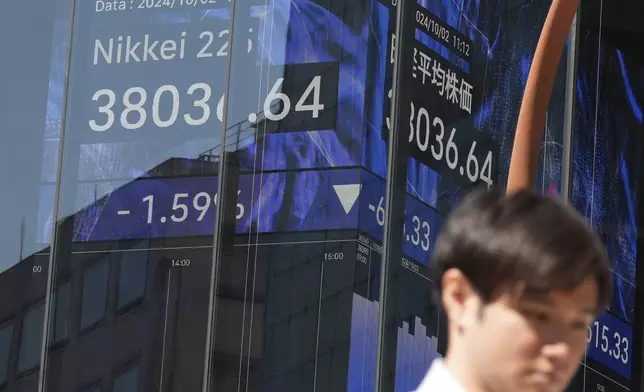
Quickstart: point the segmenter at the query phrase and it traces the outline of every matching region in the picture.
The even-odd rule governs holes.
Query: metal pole
[[[405,189],[407,170],[407,163],[406,144],[401,140],[398,124],[398,114],[405,112],[401,102],[403,41],[403,28],[405,9],[408,4],[407,0],[398,1],[396,12],[395,38],[391,39],[395,48],[393,69],[392,102],[390,115],[391,123],[391,130],[388,136],[387,165],[387,171],[385,201],[385,216],[383,228],[383,244],[379,296],[380,308],[378,320],[378,340],[377,344],[375,392],[385,392],[393,389],[388,387],[384,376],[387,368],[387,358],[391,353],[391,346],[388,342],[387,335],[388,320],[390,320],[390,305],[388,298],[391,293],[389,288],[391,269],[391,264],[397,261],[402,250],[402,216],[404,220]]]
[[[72,53],[76,4],[76,0],[70,0],[70,18],[68,30],[68,45],[66,53],[66,59],[64,83],[59,139],[59,144],[57,168],[56,173],[54,198],[52,216],[52,232],[48,265],[48,273],[45,300],[45,307],[43,324],[42,341],[40,357],[40,366],[38,382],[38,392],[46,392],[47,365],[49,348],[49,338],[53,316],[52,318],[53,308],[52,303],[53,291],[55,290],[56,272],[58,228],[58,221],[62,176],[63,178],[64,152],[67,117],[67,112],[69,97],[70,73]]]
[[[564,200],[569,201],[571,196],[572,178],[572,163],[575,108],[575,94],[577,66],[578,38],[578,33],[579,29],[578,20],[579,12],[574,17],[569,30],[566,71],[566,79],[565,102],[564,113],[563,136],[562,145],[563,149],[562,156],[561,181],[561,193]]]
[[[219,278],[219,268],[222,257],[222,238],[225,225],[226,201],[230,192],[227,186],[228,180],[228,155],[226,151],[226,146],[228,122],[228,102],[230,98],[230,80],[232,65],[235,18],[237,1],[231,0],[230,22],[229,29],[229,50],[225,78],[226,87],[224,97],[224,106],[221,130],[220,154],[218,176],[218,207],[216,211],[215,225],[213,236],[213,256],[211,268],[207,330],[205,349],[204,370],[202,392],[210,392],[212,385],[212,358],[214,354],[214,343],[216,336],[217,310],[217,298]]]

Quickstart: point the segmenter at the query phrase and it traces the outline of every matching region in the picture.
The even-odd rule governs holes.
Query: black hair
[[[516,284],[524,284],[527,290],[541,292],[573,290],[591,276],[595,279],[598,289],[597,312],[601,311],[609,302],[611,294],[611,277],[609,261],[603,245],[586,220],[573,208],[554,198],[526,190],[506,195],[499,190],[476,191],[467,195],[446,221],[443,229],[436,242],[431,261],[439,286],[444,272],[453,268],[459,269],[486,303],[493,300]]]

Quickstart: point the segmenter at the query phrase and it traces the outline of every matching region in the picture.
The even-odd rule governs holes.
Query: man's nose
[[[572,347],[570,342],[573,337],[569,329],[560,325],[552,325],[548,330],[544,340],[543,339],[542,353],[551,360],[555,362],[563,361],[571,355]]]

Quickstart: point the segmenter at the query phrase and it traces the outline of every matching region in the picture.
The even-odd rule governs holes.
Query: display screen
[[[131,181],[160,176],[158,167],[174,166],[164,171],[164,177],[196,173],[214,176],[219,155],[225,149],[236,149],[236,159],[242,172],[357,166],[362,132],[361,90],[355,84],[364,84],[366,51],[354,57],[346,55],[362,33],[343,24],[337,15],[310,1],[296,2],[301,9],[316,9],[320,14],[289,13],[290,3],[244,4],[235,13],[236,26],[243,25],[244,35],[230,44],[230,2],[161,2],[157,4],[91,1],[79,3],[75,10],[74,35],[69,85],[66,141],[64,195],[61,199],[61,216],[73,215],[82,210],[75,218],[79,241],[110,238],[105,232],[90,233],[100,215],[101,227],[117,224],[101,213],[103,205],[112,193],[124,193],[123,186]],[[271,199],[285,180],[264,176],[260,204],[270,202],[272,209],[279,208],[281,200]],[[228,58],[235,57],[235,71],[244,77],[235,83],[230,103],[225,98]],[[174,195],[173,184],[162,181],[137,186],[128,185],[128,192],[143,192],[145,185]],[[310,197],[304,181],[299,184],[289,182],[307,210]],[[52,232],[43,207],[40,220],[45,226],[39,236],[43,240]],[[132,213],[117,220],[126,225],[137,225]],[[221,144],[221,126],[226,119],[229,138]],[[62,86],[62,75],[57,75],[52,85]],[[250,189],[241,189],[240,197],[250,196]],[[366,7],[362,23],[368,23]],[[61,97],[51,97],[52,104]]]
[[[503,148],[496,150],[494,137],[487,136],[488,104],[498,106],[500,101],[492,86],[488,86],[487,68],[495,69],[495,63],[489,64],[495,43],[476,29],[476,34],[464,28],[469,24],[460,20],[462,9],[454,4],[451,17],[450,7],[420,1],[409,6],[404,16],[403,43],[393,39],[395,50],[402,50],[400,105],[402,110],[398,115],[397,129],[410,130],[408,139],[406,130],[400,144],[409,141],[406,152],[410,156],[406,189],[412,188],[416,177],[414,171],[434,171],[438,192],[452,190],[447,204],[438,199],[435,204],[440,211],[447,210],[457,202],[461,194],[469,189],[470,184],[497,185],[505,176],[509,156],[504,156]],[[634,284],[626,281],[634,281],[634,257],[626,275],[619,272],[626,261],[620,261],[621,254],[610,254],[614,264],[616,287],[611,313],[602,314],[590,327],[588,340],[589,344],[582,368],[591,367],[596,374],[607,379],[605,384],[629,385],[632,365],[632,325],[613,315],[630,308],[632,313]],[[425,82],[442,74],[436,58],[447,64],[461,65],[468,62],[470,67],[456,66],[453,74],[460,83],[460,94],[453,93],[453,100],[442,99],[443,85],[437,92],[435,83]],[[541,167],[540,185],[549,190],[558,186],[546,183],[546,174],[552,171],[547,167]],[[608,248],[613,241],[635,240],[636,229],[624,238],[618,235],[607,241]],[[460,38],[448,25],[450,21],[472,39]],[[619,226],[602,223],[600,231],[607,234]],[[631,198],[625,199],[631,219],[635,216]],[[633,162],[621,165],[621,173],[628,172],[628,167],[639,167]],[[396,295],[403,295],[408,289],[400,282]],[[588,193],[578,193],[580,198],[594,204],[593,198],[588,199]],[[429,62],[433,64],[432,73],[421,72]],[[473,92],[471,99],[463,99],[463,91]],[[469,46],[473,49],[468,57],[461,48]],[[455,37],[454,42],[462,41],[463,45],[450,44],[448,37]],[[442,50],[437,51],[434,38],[438,38]],[[588,154],[593,148],[585,147],[580,154]],[[427,40],[426,31],[433,33],[432,40]],[[586,135],[592,135],[591,131],[576,129]],[[437,117],[425,116],[426,113],[440,113]],[[595,59],[594,48],[587,53]],[[498,167],[495,163],[498,158],[504,163]],[[463,110],[463,102],[467,103],[468,112]],[[443,21],[435,15],[447,15]],[[606,210],[606,217],[616,218]],[[427,130],[427,138],[419,130]],[[587,162],[597,162],[597,156]],[[557,182],[557,174],[550,178]],[[634,256],[635,250],[631,248],[630,255]],[[448,134],[442,130],[452,128]],[[639,126],[633,129],[641,129],[641,116]],[[627,228],[635,223],[631,220]],[[556,116],[557,108],[552,108]]]
[[[590,357],[629,379],[631,375],[632,335],[632,327],[626,323],[609,314],[603,314],[598,317],[589,328],[588,333],[588,338],[589,344],[587,354]]]
[[[390,90],[390,33],[392,29],[391,4],[372,2],[341,18],[331,8],[308,1],[296,1],[297,9],[316,10],[309,13],[291,12],[288,3],[244,5],[236,15],[246,34],[228,48],[231,9],[227,3],[165,4],[148,8],[145,2],[115,6],[96,1],[79,3],[75,13],[69,100],[67,147],[65,171],[79,182],[65,193],[62,215],[71,215],[136,179],[156,176],[151,170],[179,157],[188,159],[173,170],[173,174],[191,171],[195,160],[215,160],[222,148],[234,146],[240,170],[284,170],[351,166],[360,164],[383,179]],[[453,192],[454,184],[492,183],[500,171],[499,140],[492,143],[491,132],[477,132],[485,123],[485,77],[488,65],[479,48],[488,41],[465,17],[460,32],[437,16],[446,10],[419,7],[413,21],[420,45],[409,60],[415,81],[431,86],[432,96],[409,104],[409,145],[415,148],[415,158],[410,161],[410,193],[432,206],[442,207],[440,201]],[[234,96],[228,106],[229,137],[222,147],[219,139],[224,112],[224,95],[228,52],[239,51],[235,58]],[[56,117],[64,74],[57,73],[51,85],[50,98],[52,117]],[[51,232],[47,194],[43,194],[40,238],[45,240]],[[86,229],[95,223],[91,219],[78,223],[83,238],[92,238]],[[49,153],[43,166],[53,163]],[[64,61],[64,57],[56,55],[55,61]]]
[[[153,7],[131,3],[122,11],[112,11],[107,3],[88,2],[78,6],[69,105],[77,109],[71,113],[69,138],[76,140],[78,179],[92,184],[78,185],[73,210],[120,187],[130,179],[148,176],[150,169],[178,156],[206,158],[221,149],[218,139],[223,112],[226,60],[230,10],[226,3],[160,5]],[[236,145],[240,168],[270,170],[335,167],[360,164],[382,178],[386,175],[384,164],[390,91],[393,19],[391,3],[376,1],[354,9],[350,15],[339,16],[331,7],[307,1],[296,1],[297,9],[309,9],[316,12],[291,12],[289,4],[249,5],[245,11],[236,13],[248,36],[236,40],[232,50],[239,50],[242,61],[235,60],[236,72],[245,74],[246,83],[235,83],[235,95],[247,97],[230,102],[228,124],[236,130],[226,143]],[[429,93],[419,99],[431,102],[432,108],[421,102],[409,102],[409,144],[413,153],[409,165],[409,192],[434,207],[447,211],[459,200],[451,196],[458,187],[472,182],[493,183],[496,175],[502,183],[506,174],[514,122],[527,69],[496,75],[505,81],[490,85],[488,76],[507,65],[493,62],[496,57],[513,56],[528,61],[531,44],[521,52],[522,41],[533,42],[536,32],[529,31],[489,46],[498,30],[520,31],[512,18],[501,20],[499,14],[503,6],[489,1],[467,5],[472,8],[463,11],[439,2],[415,6],[412,23],[419,45],[407,60],[409,79]],[[546,7],[530,4],[519,10],[511,9],[521,17],[545,15]],[[266,120],[264,104],[273,108]],[[298,80],[289,89],[289,75]],[[290,105],[280,99],[283,89]],[[155,113],[167,114],[167,118],[155,118]],[[151,16],[141,25],[140,16]],[[484,29],[472,22],[480,19]],[[131,108],[126,107],[126,92]]]
[[[479,112],[485,91],[485,73],[487,69],[487,59],[480,52],[488,52],[488,47],[480,48],[481,42],[477,39],[477,44],[444,22],[422,5],[413,3],[406,12],[404,23],[404,39],[414,40],[413,43],[405,44],[402,55],[402,88],[401,93],[403,109],[400,115],[399,129],[410,129],[407,138],[409,155],[422,165],[455,182],[469,184],[482,182],[492,187],[498,175],[498,148],[490,136],[482,133],[475,126],[475,120]],[[468,60],[454,59],[455,55],[461,55]],[[465,19],[463,26],[468,26]]]
[[[236,233],[317,230],[359,229],[382,241],[385,210],[384,205],[385,181],[363,169],[313,171],[240,175],[236,211]],[[212,223],[217,205],[217,176],[199,176],[162,179],[150,178],[137,180],[129,183],[78,212],[74,220],[74,239],[81,242],[90,241],[104,241],[143,238],[157,238],[203,236],[212,236],[214,227]],[[430,250],[442,226],[442,216],[433,208],[408,195],[407,211],[405,222],[405,253],[423,263],[428,264]],[[306,187],[309,199],[288,201],[280,200],[287,188]],[[290,209],[272,210],[270,205],[292,203]]]
[[[584,363],[598,377],[607,378],[606,385],[617,383],[623,386],[622,390],[629,387],[632,375],[633,357],[638,355],[639,349],[631,347],[633,335],[639,332],[633,331],[635,307],[635,286],[638,224],[637,199],[638,182],[641,176],[640,154],[642,122],[641,91],[644,84],[641,76],[642,64],[637,59],[639,54],[621,50],[610,37],[610,31],[604,33],[599,15],[587,11],[581,25],[579,48],[579,64],[577,78],[578,93],[573,152],[572,194],[571,203],[584,214],[598,232],[605,245],[612,263],[613,281],[612,300],[606,312],[596,320],[589,331],[588,360]]]
[[[441,356],[446,343],[446,333],[440,333],[440,305],[433,303],[436,283],[431,281],[429,263],[419,254],[410,255],[407,250],[410,238],[407,217],[409,211],[415,209],[411,198],[400,193],[414,192],[419,179],[433,180],[432,198],[424,198],[444,216],[463,193],[478,185],[489,187],[499,185],[499,148],[492,135],[481,128],[482,110],[486,95],[489,43],[457,4],[436,4],[421,2],[412,2],[404,7],[402,37],[392,34],[392,22],[387,23],[388,36],[386,49],[394,54],[387,56],[388,64],[383,67],[385,84],[394,76],[393,68],[399,66],[399,91],[389,90],[388,98],[397,98],[399,102],[395,126],[399,133],[399,143],[404,146],[396,153],[403,157],[393,160],[407,166],[407,171],[395,167],[393,171],[406,177],[395,182],[396,186],[393,197],[398,201],[392,207],[404,212],[401,243],[390,235],[388,247],[402,247],[389,252],[389,291],[396,290],[385,298],[374,301],[366,301],[357,297],[355,302],[368,310],[380,301],[395,301],[386,306],[392,309],[385,317],[385,354],[384,376],[396,391],[412,390],[418,386],[432,360]],[[427,237],[443,225],[436,219],[427,222],[418,218],[420,225]],[[390,142],[392,123],[385,115],[382,135],[385,143]],[[447,202],[443,202],[436,195],[447,192]],[[387,8],[390,18],[395,15],[395,8]],[[430,254],[434,243],[426,240]],[[400,224],[395,217],[393,225]],[[395,64],[397,57],[401,63]]]
[[[254,170],[255,154],[264,154],[261,169],[269,170],[355,165],[351,143],[343,142],[343,133],[350,132],[345,112],[346,100],[356,98],[359,92],[346,84],[347,60],[341,58],[342,50],[323,50],[333,42],[321,41],[301,42],[297,39],[299,24],[288,18],[281,18],[289,4],[253,5],[246,2],[235,11],[235,24],[244,26],[244,36],[238,36],[230,46],[230,4],[226,2],[200,3],[195,4],[176,4],[165,7],[138,7],[133,2],[122,12],[96,12],[100,7],[92,2],[80,3],[76,11],[76,54],[72,59],[73,76],[70,88],[71,105],[80,108],[69,119],[80,144],[104,143],[105,147],[114,147],[114,143],[135,143],[140,148],[138,156],[127,156],[121,164],[140,171],[139,175],[172,157],[217,153],[224,112],[227,111],[227,124],[241,140],[231,139],[225,143],[237,143],[242,169]],[[285,156],[296,153],[294,143],[300,142],[314,146],[309,134],[296,132],[319,130],[324,143],[311,152],[311,161],[302,160],[286,165]],[[234,56],[235,72],[243,73],[244,81],[233,85],[234,95],[224,111],[228,56]],[[329,160],[317,162],[323,146],[334,148]],[[301,22],[307,25],[316,21],[300,13]],[[338,19],[321,9],[318,18]],[[309,53],[309,59],[294,59],[301,52]],[[305,1],[301,5],[313,7],[313,3]],[[292,37],[288,42],[280,42],[285,36]],[[331,33],[333,25],[324,28]],[[316,35],[324,36],[324,31],[318,31]],[[261,130],[262,140],[256,139]],[[81,173],[85,177],[93,173]]]
[[[409,257],[403,257],[395,267],[399,267],[398,273],[406,284],[406,288],[396,305],[396,347],[394,391],[408,391],[416,388],[434,359],[442,357],[445,353],[446,341],[446,325],[441,323],[438,306],[429,300],[436,284],[429,278],[429,267]],[[357,284],[352,301],[351,340],[347,391],[370,391],[374,389],[374,375],[376,368],[376,351],[378,332],[377,326],[380,309],[380,300],[378,296],[379,281],[371,281],[380,277],[380,265],[382,257],[382,242],[365,233],[359,233],[357,248],[358,262],[365,265],[356,264],[356,278]],[[370,276],[372,280],[364,279]]]
[[[200,176],[199,177],[151,178],[133,181],[81,211],[75,218],[75,232],[77,241],[100,241],[133,238],[155,238],[201,236],[212,236],[214,228],[213,223],[217,206],[217,176]],[[236,233],[246,233],[251,230],[262,232],[358,228],[358,208],[353,208],[360,194],[361,177],[358,169],[351,170],[314,171],[262,174],[243,174],[239,176],[236,207]],[[307,200],[283,200],[286,187],[307,190]],[[274,205],[291,205],[290,209],[274,210]]]
[[[638,177],[638,148],[636,144],[636,134],[642,127],[642,110],[636,98],[636,91],[642,84],[641,67],[624,53],[606,43],[601,44],[605,50],[598,60],[596,50],[600,40],[597,32],[589,31],[580,44],[580,63],[584,64],[578,75],[579,85],[582,89],[575,124],[578,130],[575,142],[572,202],[593,224],[603,239],[612,261],[615,274],[613,301],[609,309],[612,313],[629,322],[633,322],[635,299],[635,277],[637,218],[636,203],[637,197],[635,184]],[[622,83],[610,83],[606,73],[618,75]],[[597,161],[606,162],[601,165],[592,164]],[[625,132],[616,132],[621,128]]]
[[[214,340],[218,355],[238,355],[230,371],[240,388],[258,381],[268,390],[310,390],[372,390],[375,376],[380,267],[385,218],[385,187],[388,136],[393,127],[390,115],[394,55],[400,46],[394,34],[396,1],[372,0],[349,5],[316,0],[272,1],[240,1],[204,0],[107,1],[97,0],[76,2],[68,88],[59,218],[72,222],[62,226],[65,252],[75,255],[112,251],[118,254],[129,240],[145,240],[152,259],[159,260],[153,295],[160,301],[178,297],[174,332],[157,331],[167,343],[174,333],[201,355],[206,337],[211,255],[218,203],[220,163],[224,150],[231,154],[227,169],[236,190],[234,236],[234,251],[224,257],[218,295],[223,298],[222,316],[240,332],[220,329]],[[444,218],[465,193],[476,186],[504,186],[516,120],[532,55],[549,2],[487,0],[463,2],[420,0],[407,6],[401,67],[403,107],[396,124],[408,153],[401,258],[395,262],[401,284],[396,310],[395,391],[414,390],[433,359],[443,354],[446,334],[430,292],[429,258]],[[589,331],[588,368],[628,383],[632,353],[629,317],[601,316]],[[51,124],[61,123],[65,52],[59,43],[53,57],[50,97]],[[51,239],[53,187],[41,193],[39,239]],[[185,369],[177,365],[176,382],[200,383],[203,357],[192,356]],[[558,189],[558,159],[547,159],[539,175],[542,188]],[[52,146],[43,157],[43,170],[51,182],[56,168]],[[57,143],[60,131],[53,125],[46,133]],[[188,309],[201,315],[191,330]],[[241,312],[225,301],[244,300]],[[68,21],[61,20],[56,31],[60,36]],[[623,298],[624,315],[633,307]],[[547,123],[560,127],[553,113]]]

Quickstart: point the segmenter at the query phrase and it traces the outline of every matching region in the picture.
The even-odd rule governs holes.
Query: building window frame
[[[52,312],[53,318],[50,331],[50,340],[49,344],[51,349],[57,349],[66,345],[69,341],[72,330],[72,312],[74,304],[73,299],[73,285],[71,277],[59,278],[56,285],[56,289],[53,296]],[[68,285],[68,308],[66,313],[67,321],[64,333],[64,336],[57,340],[56,337],[56,325],[59,315],[58,303],[60,290],[64,285]]]
[[[116,268],[116,276],[114,308],[116,317],[120,316],[140,306],[144,303],[147,294],[148,286],[148,276],[150,269],[150,253],[149,249],[145,250],[137,250],[136,247],[120,253],[118,262]],[[121,304],[120,302],[121,298],[122,268],[123,268],[124,256],[131,252],[143,254],[146,256],[140,255],[145,258],[145,261],[143,279],[143,289],[141,295],[135,298],[129,300]]]
[[[134,370],[137,378],[137,392],[142,390],[141,387],[141,379],[142,381],[141,372],[141,357],[139,352],[136,355],[114,367],[112,374],[109,392],[116,392],[115,390],[116,382],[119,377],[124,375]]]
[[[21,315],[21,321],[19,327],[19,336],[17,342],[17,350],[15,358],[15,369],[16,379],[20,379],[37,372],[41,365],[40,356],[40,352],[42,348],[43,340],[42,342],[45,311],[45,298],[42,297],[32,302],[23,308],[24,310]],[[40,341],[36,364],[29,366],[25,368],[21,368],[21,354],[25,336],[25,325],[27,317],[31,312],[35,312],[40,306],[42,309],[42,314],[43,318],[35,325],[40,325],[40,330],[39,337],[37,337]]]
[[[80,276],[80,298],[78,324],[79,336],[83,336],[98,328],[106,322],[108,316],[110,291],[111,256],[108,252],[99,258],[88,262],[83,267]],[[83,303],[85,292],[85,281],[86,273],[91,270],[103,267],[107,269],[105,285],[105,297],[103,305],[103,313],[101,317],[86,325],[83,325]]]

